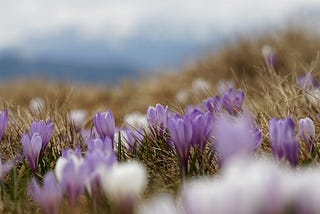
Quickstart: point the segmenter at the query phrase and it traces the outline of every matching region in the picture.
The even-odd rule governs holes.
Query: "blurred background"
[[[320,0],[226,0],[222,1],[212,0],[170,0],[155,1],[145,0],[57,0],[53,1],[35,0],[16,0],[4,1],[0,0],[0,80],[28,78],[42,78],[75,82],[114,84],[123,79],[134,79],[142,75],[151,75],[161,72],[172,72],[192,63],[202,56],[217,51],[241,37],[252,37],[267,33],[293,25],[298,25],[315,30],[319,27],[320,13]]]

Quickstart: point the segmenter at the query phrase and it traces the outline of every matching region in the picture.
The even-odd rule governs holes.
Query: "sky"
[[[320,6],[320,0],[226,0],[222,1],[212,0],[163,0],[159,1],[149,0],[56,0],[52,1],[46,0],[0,0],[0,48],[5,48],[18,46],[35,39],[58,36],[70,32],[85,40],[98,40],[121,48],[121,44],[132,37],[143,35],[155,40],[159,39],[180,37],[186,35],[189,39],[201,42],[206,42],[214,32],[225,34],[235,30],[240,30],[252,27],[258,27],[267,24],[276,24],[282,21],[300,7],[309,7],[314,8]]]

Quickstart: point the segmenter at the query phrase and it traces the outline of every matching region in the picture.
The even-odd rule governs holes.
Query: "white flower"
[[[175,97],[179,102],[183,103],[187,101],[189,97],[189,91],[187,90],[182,90],[178,92]]]
[[[138,214],[178,214],[182,212],[178,212],[178,207],[177,209],[176,203],[173,197],[169,194],[163,194],[165,193],[161,194],[160,194],[150,200],[148,200],[142,204],[138,207]]]
[[[119,202],[127,200],[134,200],[138,198],[143,192],[146,186],[147,182],[147,172],[145,168],[141,163],[134,161],[124,163],[116,164],[109,168],[108,169],[103,167],[100,168],[100,174],[101,178],[100,179],[103,189],[107,195],[112,200]]]
[[[311,90],[310,90],[306,92],[306,96],[309,101],[314,105],[319,105],[320,103],[320,89],[316,89],[318,88]]]
[[[44,110],[45,106],[45,101],[43,99],[39,98],[34,98],[30,100],[29,107],[33,113],[39,113]]]
[[[76,129],[81,129],[82,126],[85,121],[85,120],[87,116],[87,114],[85,110],[78,109],[80,110],[73,110],[69,113],[68,117],[68,121],[73,124]]]
[[[191,88],[192,88],[192,92],[197,95],[198,94],[209,91],[211,87],[211,86],[210,82],[207,81],[201,78],[196,78],[198,79],[193,80]]]
[[[69,161],[72,161],[76,169],[78,169],[84,164],[84,160],[81,156],[80,158],[78,157],[74,154],[70,154],[67,158],[61,156],[57,161],[55,167],[55,171],[56,177],[58,181],[61,181],[63,176],[63,172],[64,168]]]
[[[146,115],[142,114],[138,112],[134,112],[129,114],[128,114],[124,116],[124,122],[132,126],[133,128],[138,129],[142,128],[142,129],[146,128],[148,124],[147,121]]]

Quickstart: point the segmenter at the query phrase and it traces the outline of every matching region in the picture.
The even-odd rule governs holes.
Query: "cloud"
[[[107,42],[120,42],[134,36],[142,33],[154,38],[160,37],[187,36],[194,39],[201,40],[206,40],[216,31],[223,33],[227,33],[231,31],[252,26],[277,23],[282,20],[293,11],[302,6],[311,5],[319,7],[320,2],[315,0],[271,0],[267,1],[257,0],[227,0],[223,1],[213,0],[164,0],[160,1],[144,0],[59,0],[52,1],[38,0],[11,0],[9,1],[1,0],[0,17],[0,47],[6,47],[15,46],[22,44],[30,39],[57,35],[69,30],[75,31],[81,38],[105,40]]]

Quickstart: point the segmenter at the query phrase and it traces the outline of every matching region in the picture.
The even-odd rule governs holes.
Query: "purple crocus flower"
[[[203,101],[204,104],[207,110],[211,112],[217,113],[221,113],[222,111],[222,100],[220,96],[215,96],[214,98],[210,97]]]
[[[293,121],[291,118],[287,118],[283,120],[275,119],[270,120],[269,125],[269,132],[273,150],[273,153],[276,158],[280,159],[284,158],[288,160],[292,166],[296,166],[298,164],[299,152],[299,143],[296,137],[295,132],[295,126]]]
[[[156,106],[155,107],[149,106],[146,116],[147,116],[147,121],[150,128],[154,135],[160,134],[161,137],[164,134],[166,127],[167,129],[168,112],[169,114],[168,107],[169,106],[165,106],[165,107],[160,104],[156,104]]]
[[[90,139],[87,144],[88,144],[88,152],[90,152],[96,150],[107,151],[105,150],[112,151],[113,149],[112,144],[112,140],[108,137],[106,137],[103,142],[100,138],[92,139]]]
[[[106,138],[105,142],[98,138],[99,139],[94,139],[89,142],[88,143],[88,153],[87,151],[84,161],[85,166],[86,164],[87,173],[88,173],[86,185],[88,191],[91,196],[97,199],[101,196],[101,182],[99,174],[99,171],[101,167],[105,167],[109,168],[114,165],[117,161],[117,157],[112,147],[111,148],[112,143],[110,139],[111,138]]]
[[[45,213],[52,214],[58,214],[62,199],[62,191],[61,187],[57,182],[54,173],[51,171],[45,175],[44,180],[42,187],[41,187],[37,181],[33,178],[29,184],[29,193],[33,200],[35,200],[41,207],[45,212]]]
[[[200,150],[201,154],[204,151],[206,144],[211,136],[212,135],[213,125],[213,116],[212,112],[202,113],[196,110],[195,110],[187,115],[186,115],[190,120],[192,124],[192,145],[194,146],[198,146]]]
[[[273,49],[273,48],[268,45],[264,45],[262,48],[262,54],[264,58],[266,65],[270,68],[274,68],[275,65],[277,60],[276,55],[276,54]]]
[[[303,89],[306,90],[311,90],[317,87],[318,85],[318,84],[314,77],[311,73],[307,72],[306,73],[300,76],[299,77],[297,81],[298,85]]]
[[[177,118],[179,117],[175,118],[170,118],[168,121],[168,130],[169,132],[176,151],[182,163],[184,170],[185,176],[188,172],[188,160],[191,147],[192,139],[192,131],[193,129],[191,120],[187,117],[183,117]]]
[[[115,125],[115,121],[114,116],[111,110],[110,110],[106,112],[100,112],[95,115],[94,120],[94,125],[99,136],[103,141],[106,137],[108,137],[114,142]]]
[[[69,158],[60,157],[56,163],[55,171],[56,175],[58,181],[61,186],[64,193],[67,197],[69,202],[71,203],[75,203],[82,193],[83,193],[85,185],[88,179],[88,169],[86,164],[84,164],[84,160],[81,156],[80,158],[75,155],[71,154],[67,157]]]
[[[7,128],[8,124],[9,117],[8,112],[8,110],[3,111],[5,112],[0,112],[0,139],[1,139]]]
[[[38,133],[34,133],[31,138],[31,140],[27,134],[23,134],[22,137],[23,154],[28,161],[30,167],[32,171],[36,171],[38,167],[38,163],[42,145],[42,140],[39,134]]]
[[[238,115],[241,111],[242,113],[242,106],[244,101],[245,95],[243,91],[244,90],[238,89],[237,91],[234,89],[229,89],[224,95],[222,99],[222,104],[223,108],[233,115]]]
[[[299,134],[302,139],[306,142],[309,148],[309,152],[312,154],[315,148],[314,140],[315,138],[315,127],[313,122],[309,117],[305,117],[307,118],[301,119],[299,121]]]
[[[238,156],[249,155],[253,153],[258,149],[259,145],[257,141],[257,137],[253,130],[252,126],[252,122],[248,116],[236,117],[231,117],[227,115],[222,115],[215,121],[214,130],[215,141],[214,145],[218,153],[219,160],[223,163],[233,158]]]
[[[123,131],[123,138],[125,139],[128,146],[128,150],[132,152],[134,147],[138,148],[141,144],[143,142],[144,138],[143,130],[137,130],[131,127],[126,127]]]
[[[88,142],[88,150],[85,157],[85,161],[88,165],[89,162],[89,168],[92,169],[97,168],[99,164],[101,164],[105,166],[110,166],[116,162],[117,158],[112,147],[112,143],[110,138],[106,138],[105,141],[100,140],[102,139],[96,138],[98,139],[92,139],[92,140]]]
[[[42,144],[41,153],[45,153],[44,152],[48,146],[49,143],[53,133],[54,128],[51,120],[49,120],[47,124],[44,120],[41,120],[37,122],[36,121],[32,122],[30,129],[30,135],[31,137],[34,133],[38,133],[42,140]]]
[[[0,180],[2,180],[5,175],[10,171],[14,164],[14,162],[15,161],[11,160],[4,162],[0,159]]]

